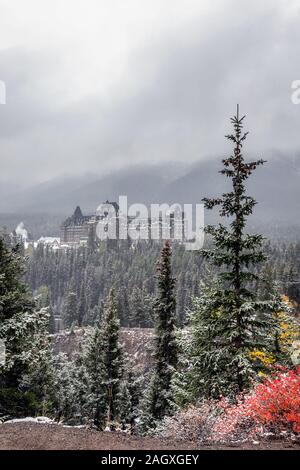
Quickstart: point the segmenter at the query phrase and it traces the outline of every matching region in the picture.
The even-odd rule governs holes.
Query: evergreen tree
[[[0,339],[4,342],[6,350],[5,362],[0,365],[0,415],[13,416],[25,416],[37,412],[40,408],[40,402],[43,398],[43,388],[46,382],[46,375],[40,373],[39,377],[40,387],[39,394],[26,385],[33,379],[32,373],[38,374],[43,367],[45,373],[47,362],[46,357],[49,351],[49,343],[47,335],[47,328],[49,320],[49,315],[47,309],[35,310],[34,302],[22,281],[24,269],[25,260],[20,251],[18,246],[10,247],[0,236]]]
[[[108,409],[108,405],[106,385],[107,379],[107,372],[104,365],[103,335],[100,329],[97,326],[91,338],[87,348],[86,361],[86,366],[89,377],[90,387],[90,394],[87,398],[90,404],[90,417],[94,425],[100,430],[104,429],[107,421]]]
[[[43,285],[44,286],[40,286],[35,297],[35,299],[36,305],[38,309],[47,308],[49,315],[49,321],[48,330],[50,334],[54,334],[56,330],[54,314],[50,298],[50,294],[49,290],[47,286]]]
[[[84,424],[88,424],[94,402],[91,399],[90,378],[83,360],[80,356],[73,359],[75,360],[69,360],[65,354],[60,353],[53,358],[55,366],[55,377],[56,381],[55,386],[55,399],[56,418],[57,420],[66,422],[71,425]]]
[[[77,294],[73,291],[69,291],[64,306],[63,312],[63,316],[64,326],[68,328],[69,327],[75,322],[78,324],[78,317]]]
[[[56,332],[56,325],[54,313],[53,309],[51,305],[49,305],[48,309],[49,315],[49,319],[48,330],[50,334],[55,334]]]
[[[91,400],[94,402],[93,421],[97,428],[102,429],[107,425],[113,430],[120,415],[120,402],[121,384],[123,380],[124,369],[122,348],[119,343],[119,335],[120,325],[118,317],[117,306],[114,289],[111,289],[108,296],[101,325],[101,329],[96,328],[89,345],[86,360],[87,368],[91,381]]]
[[[87,306],[85,292],[84,285],[82,285],[81,290],[79,302],[78,311],[78,326],[81,327],[84,322],[84,320],[87,315]]]
[[[131,307],[130,318],[130,324],[135,327],[139,327],[140,328],[144,326],[145,320],[145,315],[143,302],[142,291],[140,288],[135,286],[133,289],[132,294],[130,298]]]
[[[162,249],[160,259],[157,265],[158,293],[155,303],[155,352],[154,356],[155,360],[154,371],[151,382],[148,400],[149,400],[149,405],[148,411],[151,421],[161,420],[164,416],[172,414],[174,408],[173,399],[172,382],[177,365],[178,355],[175,328],[175,313],[176,309],[175,292],[175,278],[172,277],[171,266],[171,257],[172,253],[171,249],[170,242],[166,241]]]
[[[127,426],[129,426],[131,418],[131,398],[127,383],[128,382],[124,381],[120,383],[120,397],[119,404],[120,410],[119,415],[119,419],[122,430],[126,430]]]
[[[133,289],[132,294],[130,298],[131,309],[130,314],[130,325],[134,327],[144,328],[148,328],[153,326],[153,304],[154,300],[152,296],[148,293],[144,286],[142,289],[135,286]]]
[[[242,153],[242,147],[247,135],[243,130],[244,117],[240,118],[238,109],[237,114],[231,120],[235,132],[227,137],[234,145],[233,155],[223,161],[224,168],[219,172],[231,180],[232,190],[215,199],[204,198],[206,210],[220,206],[219,213],[221,217],[230,219],[230,225],[206,226],[205,233],[210,235],[214,243],[213,248],[202,250],[202,255],[211,261],[218,271],[223,266],[225,269],[218,274],[218,280],[211,285],[203,288],[201,295],[195,302],[191,320],[193,338],[191,351],[192,361],[196,365],[191,375],[191,381],[196,395],[202,394],[217,396],[221,394],[232,395],[245,391],[250,385],[255,373],[253,364],[250,360],[249,353],[254,349],[271,348],[271,330],[275,328],[272,313],[280,306],[277,298],[266,301],[260,301],[251,286],[258,278],[258,274],[254,271],[257,264],[265,260],[263,249],[263,237],[257,234],[251,235],[245,232],[247,219],[257,202],[246,193],[245,182],[257,167],[263,164],[263,160],[245,162]]]
[[[93,308],[89,308],[87,311],[86,316],[85,314],[83,325],[86,326],[88,325],[95,326],[96,324],[101,318],[102,311],[100,306],[99,305],[95,305]]]
[[[118,310],[120,322],[121,327],[127,327],[129,326],[130,316],[130,312],[128,299],[127,295],[126,290],[124,286],[120,286],[116,291],[116,297],[118,306]]]
[[[134,363],[130,358],[126,356],[126,365],[124,375],[124,379],[121,385],[120,412],[120,422],[123,429],[126,429],[126,426],[129,426],[131,432],[133,435],[136,431],[136,421],[139,415],[139,406],[141,394],[141,376],[138,377],[135,373],[134,368]]]
[[[56,396],[56,388],[55,384],[56,378],[56,374],[49,335],[50,306],[37,311],[37,316],[35,332],[32,338],[31,348],[32,348],[31,360],[28,369],[22,378],[19,384],[19,389],[25,394],[33,395],[36,403],[36,408],[35,413],[45,416],[54,416],[55,412]]]

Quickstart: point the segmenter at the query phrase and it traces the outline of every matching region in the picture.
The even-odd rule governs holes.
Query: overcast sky
[[[300,106],[291,103],[291,82],[300,78],[300,4],[298,0],[253,0],[249,2],[236,0],[0,0],[0,79],[6,83],[7,105],[0,105],[0,181],[11,184],[31,184],[67,174],[91,173],[100,174],[134,164],[174,161],[186,163],[224,154],[228,148],[223,136],[229,129],[229,118],[238,102],[247,116],[247,126],[251,130],[247,149],[260,155],[269,150],[280,151],[285,155],[295,154],[300,148]]]

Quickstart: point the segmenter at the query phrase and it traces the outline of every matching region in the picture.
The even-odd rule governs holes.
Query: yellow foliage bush
[[[257,362],[257,360],[260,364],[261,365],[266,367],[271,365],[275,363],[276,362],[276,358],[270,353],[267,353],[257,349],[255,350],[254,350],[249,353],[249,357],[252,362]]]
[[[267,368],[277,362],[276,352],[286,354],[290,356],[293,354],[295,355],[294,351],[295,347],[294,347],[296,340],[300,339],[300,329],[299,324],[291,314],[295,307],[295,305],[291,302],[287,296],[282,296],[281,300],[285,307],[285,309],[274,314],[274,318],[279,328],[279,329],[274,336],[274,345],[276,350],[274,354],[257,349],[250,351],[249,356],[250,360],[254,363],[256,363],[263,368]],[[264,375],[263,371],[259,371],[258,375]]]

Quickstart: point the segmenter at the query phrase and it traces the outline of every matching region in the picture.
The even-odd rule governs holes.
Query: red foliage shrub
[[[278,429],[290,429],[296,433],[300,433],[300,367],[297,367],[296,369],[281,373],[272,378],[268,379],[262,384],[256,386],[253,394],[246,398],[245,404],[249,414],[253,419],[262,424],[271,425]]]
[[[290,434],[300,434],[300,366],[292,370],[277,367],[277,372],[262,383],[255,386],[249,395],[239,397],[237,404],[233,405],[223,398],[219,401],[209,400],[204,400],[196,406],[191,406],[178,412],[174,416],[167,418],[162,422],[160,427],[156,429],[155,434],[165,438],[205,441],[223,442],[240,441],[247,441],[258,436],[264,437],[264,433],[271,432],[275,437],[284,432]]]
[[[225,440],[240,432],[244,428],[248,428],[248,434],[255,433],[259,424],[266,430],[270,430],[277,433],[284,431],[291,431],[295,433],[300,433],[300,366],[295,369],[287,371],[282,371],[272,377],[267,379],[262,384],[256,385],[251,394],[245,397],[241,397],[236,405],[230,405],[226,400],[222,399],[219,406],[223,413],[216,421],[213,428],[212,438],[216,437],[216,440]]]

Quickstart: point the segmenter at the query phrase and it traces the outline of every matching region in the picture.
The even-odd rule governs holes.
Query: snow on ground
[[[41,417],[34,417],[18,418],[6,421],[4,422],[7,423],[24,423],[28,422],[44,424],[57,424],[55,421],[47,417],[39,416]]]
[[[61,422],[58,422],[50,418],[42,416],[38,416],[40,417],[35,417],[17,418],[5,421],[1,423],[0,424],[22,423],[27,423],[44,424],[48,424],[61,425],[66,428],[85,428],[85,426],[83,425],[79,425],[75,426],[67,425]]]

